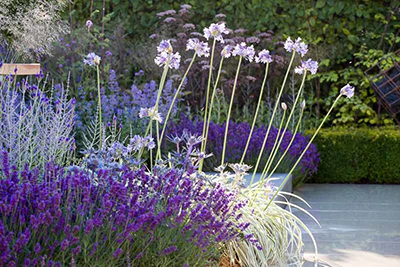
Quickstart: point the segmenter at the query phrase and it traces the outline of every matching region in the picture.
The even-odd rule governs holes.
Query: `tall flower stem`
[[[293,172],[302,159],[306,152],[325,122],[336,105],[339,99],[341,98],[342,94],[340,94],[336,99],[332,105],[328,112],[319,126],[315,132],[305,148],[287,175],[269,202],[265,209],[266,210],[274,199],[275,199],[276,196],[281,190],[290,176]]]
[[[155,105],[155,112],[157,112],[159,103],[159,99],[160,99],[165,82],[166,78],[168,72],[169,64],[170,59],[169,58],[166,64],[165,64],[163,73],[160,82],[157,97]],[[150,120],[147,128],[145,134],[145,136],[147,136],[149,132],[150,128],[151,127],[153,118],[151,117],[150,116]],[[157,140],[158,142],[158,137]]]
[[[268,181],[279,166],[282,161],[286,155],[290,148],[295,138],[302,120],[303,115],[304,113],[304,109],[302,108],[300,116],[294,131],[293,134],[293,135],[287,147],[276,164],[275,165],[274,169],[272,170],[266,179],[261,178],[260,180],[262,180],[261,187],[264,183],[265,180],[265,182],[269,182]]]
[[[237,84],[237,81],[241,65],[242,59],[244,57],[240,56],[236,72],[236,74],[232,91],[230,103],[228,111],[226,124],[224,138],[222,156],[221,161],[221,165],[223,165],[225,160],[225,153],[226,149],[227,137],[228,134],[230,117],[233,103],[235,92]]]
[[[254,180],[255,175],[258,169],[259,164],[262,157],[269,134],[272,124],[273,121],[275,117],[276,111],[280,101],[281,96],[287,80],[292,65],[294,60],[295,55],[296,51],[293,51],[291,59],[285,76],[280,91],[276,100],[276,103],[271,117],[267,131],[257,160],[254,170],[251,180]]]
[[[303,89],[306,77],[307,72],[305,69],[302,81],[298,93],[294,102],[283,132],[277,144],[275,142],[275,149],[271,152],[268,160],[267,161],[263,171],[262,174],[261,178],[263,178],[268,172],[275,158],[280,146],[288,127],[295,110],[300,97],[301,93]]]
[[[218,84],[219,81],[222,68],[224,59],[224,57],[222,57],[220,63],[216,79],[211,97],[210,106],[209,108],[207,121],[203,122],[207,124],[206,126],[206,130],[205,135],[204,142],[202,143],[201,152],[205,153],[207,142],[207,140],[211,118],[213,106]],[[204,158],[200,160],[199,171],[201,172],[203,165]]]
[[[265,73],[261,89],[257,106],[254,117],[250,132],[246,144],[240,163],[241,164],[243,163],[247,152],[254,129],[257,119],[259,111],[259,110],[262,100],[264,89],[266,82],[268,73],[269,63],[267,63],[266,66]]]
[[[157,152],[157,156],[160,160],[161,158],[161,148],[160,150],[161,145],[165,132],[167,124],[168,121],[174,105],[178,97],[180,92],[188,73],[192,66],[197,54],[195,52],[190,63],[178,87],[176,91],[173,99],[171,103],[166,116],[164,122],[160,138],[159,143],[160,144],[158,147]]]
[[[279,127],[274,143],[274,145],[271,151],[268,159],[267,162],[269,161],[271,156],[276,149],[277,149],[276,145],[278,142],[279,137],[281,136],[281,132],[284,120],[285,120],[286,110],[284,110],[283,116],[281,121]],[[255,176],[252,176],[249,186],[251,187],[253,183],[254,179]],[[260,179],[260,181],[262,177],[261,175]]]
[[[98,97],[98,101],[99,119],[99,147],[100,151],[102,148],[102,143],[103,139],[102,134],[103,133],[102,128],[102,112],[101,99],[100,82],[100,72],[99,65],[96,65],[97,75],[97,81]]]
[[[206,99],[204,112],[203,129],[202,134],[203,140],[204,141],[206,126],[207,115],[208,107],[209,96],[211,84],[212,77],[212,73],[214,56],[216,40],[214,37],[211,53],[211,55],[209,69],[209,74],[207,88],[206,95]],[[202,148],[203,146],[203,142],[202,143]]]

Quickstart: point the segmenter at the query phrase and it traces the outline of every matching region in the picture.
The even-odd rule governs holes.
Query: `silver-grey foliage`
[[[31,58],[35,55],[42,54],[50,54],[52,48],[53,42],[58,40],[59,36],[68,30],[68,23],[60,18],[59,14],[65,6],[67,2],[66,0],[27,0],[23,1],[15,0],[2,0],[0,6],[0,42],[3,38],[11,49],[22,56]]]
[[[19,86],[14,82],[7,80],[0,76],[3,80],[0,86],[0,149],[8,151],[9,160],[12,165],[16,165],[17,169],[21,169],[27,164],[31,167],[42,167],[48,162],[52,161],[58,164],[62,164],[67,162],[72,154],[74,145],[74,140],[72,135],[72,131],[74,119],[74,100],[67,100],[68,89],[60,88],[56,96],[46,96],[43,92],[45,84],[40,88],[35,86],[31,86],[26,83]]]

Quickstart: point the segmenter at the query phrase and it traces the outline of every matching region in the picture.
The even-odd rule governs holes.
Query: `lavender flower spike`
[[[313,61],[310,59],[306,60],[308,61],[302,61],[302,65],[295,68],[295,73],[299,74],[303,74],[305,70],[306,71],[310,71],[312,75],[316,74],[316,73],[318,69],[318,63],[317,61]]]
[[[258,55],[258,58],[256,55],[255,60],[258,63],[262,63],[264,64],[273,62],[273,60],[271,56],[269,51],[265,49],[261,51],[260,51]]]
[[[203,56],[208,57],[209,55],[210,48],[209,48],[207,43],[199,41],[197,38],[190,38],[187,43],[186,50],[194,50],[199,57]]]
[[[84,64],[91,66],[99,65],[101,60],[101,57],[97,55],[94,53],[89,53],[86,58],[85,60],[84,58]]]
[[[351,98],[354,96],[354,92],[355,88],[351,86],[349,84],[345,85],[345,86],[341,88],[340,93],[341,95],[345,95],[346,97]]]
[[[299,37],[293,42],[290,37],[288,37],[284,45],[285,50],[288,52],[296,51],[302,58],[308,51],[308,46],[303,42],[300,41],[303,40]]]
[[[249,61],[252,62],[254,58],[255,53],[253,45],[252,45],[248,47],[246,44],[247,43],[242,42],[241,44],[237,44],[234,49],[232,53],[233,56],[237,56],[238,55],[243,57]]]
[[[216,24],[212,23],[209,28],[204,28],[204,37],[208,40],[211,38],[215,38],[215,40],[220,41],[221,43],[225,43],[224,42],[222,35],[223,34],[228,34],[229,32],[226,27],[225,24],[226,23]]]

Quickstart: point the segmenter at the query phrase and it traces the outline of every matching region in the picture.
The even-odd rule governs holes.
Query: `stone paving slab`
[[[335,184],[306,184],[295,190],[295,194],[305,199],[312,206],[312,210],[300,201],[292,198],[292,203],[300,205],[316,217],[321,225],[321,228],[307,215],[297,209],[292,211],[303,220],[312,232],[317,242],[319,252],[318,261],[318,266],[356,267],[360,266],[364,267],[400,267],[400,185],[357,185]],[[310,237],[304,232],[303,237],[305,245],[305,267],[313,266],[314,250]]]

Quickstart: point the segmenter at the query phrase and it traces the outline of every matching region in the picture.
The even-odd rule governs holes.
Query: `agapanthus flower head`
[[[210,48],[209,48],[207,43],[199,41],[197,38],[193,38],[189,39],[186,46],[186,50],[194,50],[199,57],[203,56],[208,57],[209,55]]]
[[[208,27],[210,28],[204,28],[204,36],[208,41],[210,38],[214,38],[216,40],[222,42],[220,43],[224,43],[224,42],[222,34],[228,34],[229,32],[226,27],[224,23],[217,24],[213,23]]]
[[[352,98],[354,95],[355,88],[351,86],[348,84],[346,85],[345,86],[341,88],[340,93],[342,95],[344,95],[349,98]]]
[[[232,54],[233,47],[230,45],[226,45],[221,52],[221,56],[225,58],[229,58]]]
[[[92,52],[93,53],[89,53],[86,57],[86,59],[84,59],[84,64],[91,66],[95,66],[96,64],[96,66],[100,65],[101,57]]]
[[[308,52],[308,46],[303,42],[300,41],[303,40],[299,37],[293,42],[290,37],[288,37],[284,45],[285,50],[289,52],[295,51],[296,52],[302,57]]]
[[[305,100],[303,100],[300,104],[301,109],[304,109],[306,105]]]
[[[317,74],[316,73],[318,69],[318,62],[316,61],[312,61],[312,59],[308,59],[307,61],[302,61],[302,65],[295,68],[295,73],[300,74],[302,74],[306,71],[310,71],[312,75],[313,74]]]
[[[167,53],[172,53],[173,51],[172,44],[171,46],[170,40],[162,40],[157,48],[157,51],[160,53],[166,52]]]
[[[91,20],[87,20],[85,24],[87,26],[85,27],[91,28],[89,27],[93,26],[93,24]]]
[[[235,56],[241,56],[248,60],[248,61],[252,62],[254,58],[255,53],[253,45],[249,46],[245,45],[247,44],[243,42],[241,43],[236,45],[232,52],[232,55]]]
[[[255,61],[258,63],[264,63],[264,64],[273,62],[273,60],[271,56],[269,51],[265,49],[261,51],[260,51],[258,55],[258,56],[255,57]]]
[[[146,108],[141,108],[139,114],[139,116],[140,118],[149,117],[153,120],[155,120],[161,123],[163,122],[163,118],[162,118],[160,113],[156,111],[155,105],[154,107]]]
[[[166,52],[162,52],[158,54],[158,55],[154,60],[157,65],[161,67],[162,66],[166,65],[168,63],[169,68],[174,69],[172,68],[178,69],[180,65],[181,56],[180,55],[178,52],[174,54],[170,54]]]

